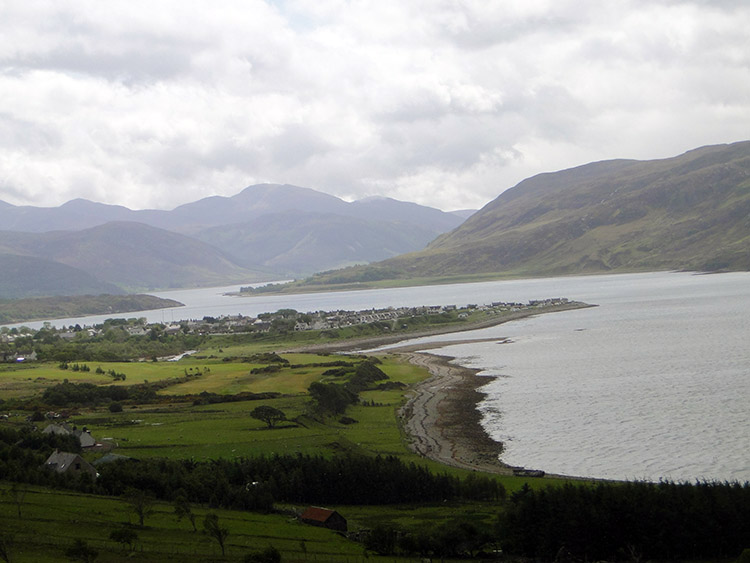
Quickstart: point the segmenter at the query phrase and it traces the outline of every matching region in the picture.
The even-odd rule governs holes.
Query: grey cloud
[[[128,186],[130,201],[153,201],[168,206],[213,193],[231,194],[255,180],[294,183],[341,195],[391,195],[454,207],[485,202],[528,175],[606,158],[668,156],[702,144],[733,141],[750,129],[748,85],[750,11],[740,2],[602,2],[563,0],[541,3],[490,3],[481,0],[357,3],[325,4],[302,0],[277,8],[249,0],[228,3],[223,11],[201,0],[179,14],[177,4],[134,4],[113,18],[101,3],[85,11],[60,2],[0,21],[0,29],[14,47],[0,45],[0,95],[5,101],[0,118],[0,162],[10,163],[0,172],[13,200],[97,194],[113,203],[125,202],[120,186]],[[47,192],[18,186],[43,184],[47,177],[55,180]]]
[[[8,151],[13,150],[43,152],[56,149],[62,146],[63,142],[60,132],[50,127],[24,119],[18,118],[6,112],[0,112],[0,147]]]
[[[59,71],[69,73],[80,73],[128,83],[159,80],[167,80],[186,73],[191,69],[190,58],[177,48],[154,45],[147,48],[127,50],[122,52],[91,51],[76,45],[71,45],[59,50],[41,55],[31,56],[24,60],[7,61],[8,64],[15,64],[27,69]]]
[[[291,124],[267,142],[267,146],[270,153],[269,156],[280,170],[299,167],[312,158],[322,156],[333,147],[327,142],[315,131],[308,127],[298,124]]]
[[[534,17],[520,22],[499,18],[494,20],[480,17],[471,17],[466,28],[448,35],[454,44],[464,49],[471,50],[485,50],[493,47],[509,45],[522,39],[533,40],[535,37],[545,41],[549,41],[549,36],[558,36],[574,32],[581,25],[571,19],[560,17]]]

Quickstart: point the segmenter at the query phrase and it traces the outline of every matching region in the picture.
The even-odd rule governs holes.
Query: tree
[[[124,499],[130,506],[131,511],[135,513],[138,518],[140,527],[144,527],[145,518],[153,512],[154,499],[143,491],[130,487],[125,492]]]
[[[264,405],[256,408],[250,413],[251,417],[265,422],[268,426],[268,428],[274,428],[277,423],[286,420],[285,412],[270,406]]]
[[[220,525],[218,516],[214,513],[208,513],[203,520],[203,524],[204,532],[211,537],[216,540],[220,547],[223,557],[225,554],[225,541],[229,534],[228,529]]]
[[[98,552],[94,549],[89,547],[83,539],[77,537],[74,541],[72,546],[66,549],[64,553],[66,557],[73,561],[80,561],[84,563],[93,563],[98,556]]]
[[[12,502],[16,505],[17,513],[19,519],[22,519],[22,512],[21,508],[24,501],[27,493],[27,489],[23,486],[17,483],[13,483],[10,489],[5,493],[10,497]]]
[[[127,546],[131,552],[134,548],[134,544],[138,537],[137,533],[133,530],[129,528],[119,528],[112,531],[109,536],[110,539],[119,543],[125,548]]]
[[[178,521],[186,517],[192,525],[193,531],[197,531],[195,520],[195,516],[191,509],[190,505],[187,499],[184,495],[179,495],[174,502],[174,512],[177,517]]]
[[[333,383],[327,383],[313,382],[309,388],[310,395],[317,403],[318,407],[321,411],[336,414],[343,414],[349,405],[357,402],[358,398],[357,394],[345,388],[344,386]]]
[[[13,535],[3,531],[0,531],[0,560],[6,563],[11,563],[11,549],[15,540]]]

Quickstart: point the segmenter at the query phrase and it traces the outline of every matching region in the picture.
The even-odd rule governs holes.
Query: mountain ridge
[[[366,266],[315,276],[309,282],[319,284],[382,279],[400,279],[472,274],[535,276],[675,269],[703,271],[750,270],[750,140],[737,143],[700,147],[675,157],[645,161],[620,159],[591,163],[565,170],[536,175],[505,191],[455,229],[437,237],[426,249]]]
[[[211,196],[177,207],[171,211],[131,209],[77,198],[57,207],[14,206],[0,201],[0,252],[35,257],[46,262],[37,262],[42,276],[50,271],[49,260],[86,272],[101,282],[108,282],[130,291],[254,282],[301,276],[349,265],[366,263],[422,248],[440,234],[455,227],[464,220],[460,215],[388,198],[351,202],[311,189],[285,184],[259,184],[245,188],[233,196]],[[38,276],[29,275],[29,284],[35,285]],[[50,287],[49,280],[39,280],[39,286]],[[8,293],[0,293],[0,297],[13,297]],[[22,288],[9,282],[7,287]]]

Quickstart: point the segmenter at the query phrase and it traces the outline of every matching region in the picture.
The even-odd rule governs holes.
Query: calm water
[[[489,381],[482,389],[487,395],[480,407],[489,434],[507,445],[502,459],[508,463],[559,473],[609,478],[693,480],[750,480],[750,304],[750,273],[704,276],[654,274],[580,279],[580,293],[574,280],[561,282],[563,294],[600,304],[598,308],[546,315],[472,333],[476,338],[511,337],[512,344],[478,343],[446,347],[439,352],[455,356],[460,364],[480,369]]]
[[[650,273],[621,275],[556,278],[291,296],[228,297],[223,294],[239,286],[156,293],[185,303],[186,307],[129,314],[157,322],[237,314],[253,316],[287,307],[303,311],[344,309],[358,310],[396,306],[484,303],[495,301],[524,301],[560,296],[598,304],[598,308],[551,314],[460,335],[473,338],[512,337],[512,344],[474,343],[441,349],[462,364],[480,369],[487,378],[486,399],[480,406],[486,427],[493,437],[506,443],[505,462],[567,474],[614,478],[750,480],[750,345],[750,273],[699,275],[680,273]],[[55,326],[102,323],[106,316],[51,321]],[[455,334],[424,341],[456,340]],[[38,328],[42,323],[25,324]]]

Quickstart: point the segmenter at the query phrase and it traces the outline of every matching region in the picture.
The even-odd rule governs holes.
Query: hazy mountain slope
[[[249,268],[271,268],[275,275],[299,275],[340,267],[348,264],[365,263],[424,248],[435,237],[458,226],[465,217],[433,208],[386,198],[370,198],[350,203],[336,197],[307,188],[288,185],[262,184],[248,187],[232,197],[213,196],[180,206],[171,211],[147,210],[135,211],[119,206],[106,205],[78,199],[56,208],[18,207],[0,202],[0,224],[7,230],[30,233],[57,230],[81,231],[116,221],[140,222],[151,226],[194,237],[221,249],[233,260]],[[139,269],[148,275],[138,284],[134,275],[126,275],[126,286],[150,287],[159,277],[144,255]],[[192,279],[182,282],[158,267],[175,284],[195,285]],[[69,259],[75,264],[88,262],[84,254]],[[61,254],[43,254],[52,258],[66,255],[67,250],[60,248]],[[0,250],[3,244],[7,236],[0,236]],[[220,283],[219,276],[210,276],[211,280]]]
[[[79,269],[51,261],[33,257],[8,254],[0,254],[0,299],[13,299],[43,296],[115,294],[124,293],[123,290],[112,284],[100,281],[90,274]]]
[[[120,206],[97,203],[82,199],[76,199],[57,207],[14,206],[0,201],[0,223],[4,230],[23,232],[46,232],[58,230],[81,230],[116,221],[138,222],[182,233],[188,233],[209,227],[247,221],[267,213],[275,213],[291,210],[330,213],[345,209],[349,204],[338,198],[310,189],[287,185],[262,184],[248,187],[233,197],[213,196],[179,206],[171,211],[157,210],[133,210]]]
[[[23,233],[2,233],[3,247],[12,248],[16,254],[24,254],[58,262],[86,271],[98,278],[128,289],[141,288],[187,287],[201,285],[219,284],[230,281],[246,281],[257,277],[254,273],[237,265],[222,252],[204,243],[188,237],[139,223],[116,222],[80,231],[61,231],[37,234]]]
[[[104,204],[92,202],[84,199],[74,199],[58,207],[13,206],[3,202],[0,206],[0,224],[3,230],[22,232],[47,232],[59,230],[82,230],[113,221],[134,221],[141,212],[133,211],[122,206]]]
[[[251,222],[208,229],[195,234],[196,238],[223,249],[245,265],[261,265],[274,271],[291,275],[309,274],[313,272],[384,259],[425,246],[441,232],[405,222],[390,222],[369,220],[332,214],[308,213],[290,211],[285,213],[264,215]]]
[[[465,220],[467,219],[474,214],[477,210],[470,210],[466,209],[468,210],[456,210],[448,213],[460,218],[461,220]]]
[[[171,211],[163,227],[189,233],[211,226],[235,224],[248,221],[269,213],[278,213],[293,210],[315,213],[337,213],[346,208],[348,204],[339,198],[315,190],[290,185],[261,184],[248,187],[232,197],[213,196],[180,206]]]
[[[139,222],[185,234],[189,234],[215,226],[243,223],[264,215],[296,211],[308,213],[331,214],[373,220],[417,223],[422,226],[444,232],[458,226],[465,215],[444,212],[434,208],[387,198],[369,198],[349,203],[339,198],[311,189],[289,185],[261,184],[248,187],[232,197],[212,196],[180,206],[170,211],[156,210],[133,210],[120,206],[97,203],[78,198],[57,207],[14,206],[0,200],[0,224],[4,230],[22,232],[47,232],[57,230],[81,230],[115,221]]]
[[[373,266],[336,274],[337,280],[370,278],[436,276],[453,274],[501,272],[528,275],[550,275],[570,273],[672,269],[713,270],[725,269],[750,270],[750,142],[700,148],[670,159],[647,161],[619,160],[595,163],[560,172],[538,175],[505,192],[454,230],[436,239],[426,250],[388,260]]]
[[[352,217],[368,220],[393,222],[404,225],[408,224],[432,230],[437,235],[455,228],[463,221],[464,217],[414,203],[401,201],[384,197],[371,197],[351,202],[341,214]]]

